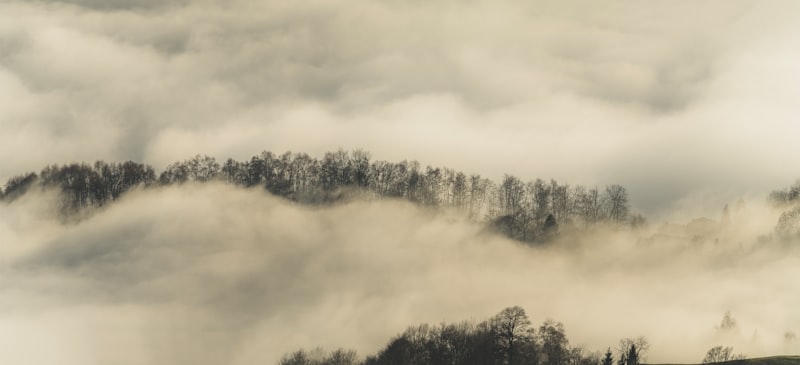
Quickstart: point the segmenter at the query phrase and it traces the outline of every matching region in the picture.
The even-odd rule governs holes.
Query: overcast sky
[[[715,213],[722,202],[790,184],[800,176],[800,119],[800,1],[591,1],[407,1],[122,0],[8,1],[0,3],[0,178],[38,169],[49,163],[135,159],[159,167],[197,154],[244,159],[263,150],[306,152],[318,156],[327,150],[365,148],[377,159],[396,161],[410,159],[498,178],[507,172],[525,179],[540,177],[598,186],[619,182],[629,188],[635,209],[655,215],[702,200]]]

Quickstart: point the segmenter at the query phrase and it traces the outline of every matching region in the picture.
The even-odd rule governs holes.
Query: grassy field
[[[774,356],[770,357],[755,358],[736,361],[732,361],[715,363],[715,365],[800,365],[800,356]],[[685,364],[647,364],[650,365],[687,365]]]

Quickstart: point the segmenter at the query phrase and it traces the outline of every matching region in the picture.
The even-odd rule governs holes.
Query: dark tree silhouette
[[[578,186],[573,187],[551,180],[549,184],[540,179],[526,183],[512,175],[505,175],[500,185],[478,175],[469,175],[448,168],[427,166],[423,169],[417,161],[395,163],[384,161],[371,162],[369,153],[362,150],[350,152],[341,149],[335,152],[329,152],[320,160],[303,153],[287,152],[279,156],[267,151],[242,162],[227,158],[221,166],[213,157],[200,155],[168,165],[159,175],[148,165],[128,161],[120,164],[98,161],[93,165],[82,163],[46,166],[39,175],[32,173],[11,178],[0,191],[0,198],[9,203],[35,186],[58,190],[62,198],[62,213],[68,215],[85,208],[99,207],[116,200],[133,188],[216,181],[244,187],[260,187],[277,196],[307,204],[329,204],[356,196],[401,198],[433,208],[455,208],[463,211],[470,220],[488,223],[498,231],[516,240],[534,243],[548,241],[566,228],[587,227],[607,221],[620,223],[629,218],[626,190],[618,185],[612,185],[603,192]]]
[[[516,364],[521,362],[523,355],[523,349],[525,344],[532,343],[534,330],[530,327],[531,323],[525,312],[521,307],[516,306],[505,309],[496,315],[491,321],[497,349],[505,364]]]
[[[702,361],[703,364],[707,364],[724,362],[744,360],[746,359],[746,356],[742,354],[734,354],[732,347],[715,346],[708,351]]]
[[[631,344],[626,357],[626,364],[629,365],[639,365],[640,361],[639,356],[639,351],[636,346],[635,344]]]
[[[614,361],[613,362],[613,357],[612,352],[610,347],[609,347],[606,352],[602,360],[602,361],[601,365],[613,365]]]
[[[12,201],[25,194],[38,178],[37,174],[33,172],[13,177],[9,179],[5,185],[4,189],[0,189],[0,198],[7,201]]]
[[[545,240],[552,238],[557,234],[558,230],[558,224],[553,214],[548,214],[548,215],[543,224],[543,230]]]
[[[618,223],[622,223],[627,219],[629,211],[629,204],[626,189],[619,185],[612,185],[606,188],[606,193],[607,197],[606,202],[606,209],[608,212],[608,218],[611,222]]]
[[[646,354],[649,348],[649,343],[646,338],[641,336],[634,338],[624,338],[620,340],[617,350],[620,355],[618,360],[618,364],[623,365],[637,365],[641,362],[644,362]]]
[[[777,224],[775,227],[775,231],[780,238],[791,239],[800,235],[800,206],[799,206],[781,213]]]
[[[299,350],[293,353],[285,355],[282,357],[278,364],[281,365],[354,365],[358,364],[357,359],[357,353],[353,350],[336,349],[328,354],[325,354],[322,349],[316,349],[308,353],[306,350]]]
[[[787,205],[792,204],[800,200],[800,181],[797,181],[791,186],[784,190],[776,190],[770,193],[768,200],[777,206],[783,206]]]
[[[586,190],[581,187],[576,188],[577,194],[577,202],[576,204],[579,216],[585,226],[590,226],[602,221],[605,220],[605,215],[602,207],[604,198],[600,194],[599,190],[595,188]]]
[[[464,322],[434,326],[426,324],[410,327],[401,334],[391,339],[388,344],[375,355],[368,356],[361,364],[368,365],[396,365],[419,364],[444,365],[542,365],[548,364],[583,365],[599,365],[601,362],[599,353],[586,353],[582,347],[570,348],[562,324],[549,320],[540,327],[538,346],[530,320],[521,307],[510,307],[503,310],[489,320],[478,323]],[[347,356],[334,356],[336,352],[326,355],[321,349],[309,352],[302,350],[285,355],[279,364],[340,364],[332,360],[342,357],[347,360],[341,364],[354,364],[355,354],[350,352],[343,354]],[[607,356],[611,362],[610,349]]]
[[[544,365],[564,365],[568,359],[569,345],[563,325],[559,322],[548,319],[539,327],[538,336],[541,343],[541,363]]]

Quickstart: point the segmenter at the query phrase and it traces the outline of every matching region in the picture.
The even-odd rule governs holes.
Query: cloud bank
[[[758,246],[747,231],[718,236],[720,241],[690,244],[688,240],[644,241],[629,233],[599,232],[547,248],[530,248],[484,231],[455,214],[432,212],[401,201],[356,201],[323,209],[299,206],[257,191],[206,183],[134,192],[81,222],[63,225],[52,218],[52,196],[31,193],[9,205],[0,205],[0,240],[5,243],[0,254],[0,337],[6,345],[0,360],[11,363],[114,364],[260,364],[274,362],[284,353],[302,347],[353,347],[363,355],[376,352],[389,338],[413,323],[486,319],[506,306],[522,305],[536,324],[549,317],[564,322],[570,341],[598,351],[614,345],[619,338],[642,335],[651,339],[651,362],[698,361],[712,345],[731,345],[750,356],[795,352],[798,345],[784,342],[784,332],[800,328],[798,285],[788,278],[800,276],[797,252],[782,246]],[[739,322],[738,333],[721,335],[714,328],[728,309]]]
[[[369,149],[376,158],[391,160],[413,159],[497,178],[508,171],[525,179],[548,177],[587,185],[619,183],[629,187],[636,209],[655,215],[670,211],[679,200],[714,192],[714,213],[725,201],[792,182],[798,175],[786,167],[800,163],[793,137],[800,132],[796,119],[799,5],[795,2],[710,1],[701,4],[600,2],[480,1],[393,2],[387,1],[304,2],[195,0],[151,1],[5,1],[0,7],[0,98],[0,175],[2,179],[56,162],[135,159],[159,168],[197,153],[241,159],[265,149],[301,151],[317,154],[340,147]]]
[[[378,160],[410,159],[498,178],[507,171],[525,180],[541,177],[593,186],[620,183],[628,188],[635,210],[677,221],[687,214],[717,216],[723,204],[787,185],[797,177],[797,115],[800,3],[788,1],[647,2],[421,1],[235,1],[13,0],[0,3],[0,180],[53,163],[134,159],[160,168],[199,153],[242,160],[264,149],[300,151],[318,155],[338,147],[369,149]],[[363,354],[371,353],[410,323],[485,319],[508,305],[523,305],[536,323],[550,316],[565,323],[571,341],[601,350],[623,336],[646,335],[653,344],[652,361],[697,361],[711,345],[730,344],[751,356],[798,351],[783,341],[783,332],[799,328],[797,287],[798,261],[786,248],[754,246],[755,236],[771,228],[775,218],[753,221],[753,230],[721,238],[718,244],[648,244],[623,234],[600,232],[559,249],[532,250],[484,232],[455,216],[438,216],[401,202],[357,202],[325,209],[299,207],[259,193],[216,186],[141,191],[78,224],[62,225],[50,217],[53,196],[35,194],[0,207],[0,338],[7,345],[0,358],[9,363],[118,364],[248,364],[269,362],[300,346],[355,347]],[[740,333],[721,339],[712,327],[731,309],[740,324]]]

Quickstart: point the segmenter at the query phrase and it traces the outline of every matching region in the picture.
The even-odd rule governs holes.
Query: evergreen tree
[[[628,352],[626,361],[627,365],[639,365],[639,353],[637,349],[635,344],[631,344],[631,346]]]
[[[546,238],[550,238],[557,233],[558,229],[558,224],[553,214],[548,214],[543,224],[543,230]]]
[[[601,364],[604,365],[613,365],[613,358],[611,349],[609,347],[606,352]]]

